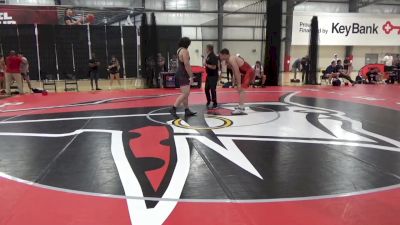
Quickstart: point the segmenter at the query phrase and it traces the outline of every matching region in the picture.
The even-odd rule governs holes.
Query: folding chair
[[[64,82],[65,84],[65,92],[71,91],[75,91],[79,92],[78,81],[77,76],[73,74],[67,74],[66,73]]]
[[[46,87],[52,87],[52,88],[56,93],[57,91],[57,86],[55,76],[52,74],[44,74],[43,79],[44,77],[43,82],[43,90],[47,90]]]

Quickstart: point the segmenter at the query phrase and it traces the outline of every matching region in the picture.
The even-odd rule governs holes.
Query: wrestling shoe
[[[189,117],[194,116],[198,113],[197,112],[193,112],[189,109],[185,109],[185,117]]]
[[[231,114],[234,115],[247,115],[247,113],[245,113],[245,108],[240,107],[236,107],[238,108],[235,108],[234,112],[233,110]]]
[[[173,107],[169,110],[169,113],[176,119],[178,119],[179,118],[177,114],[176,109],[177,108]]]

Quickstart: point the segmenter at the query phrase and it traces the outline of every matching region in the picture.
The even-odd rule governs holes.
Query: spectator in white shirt
[[[386,66],[392,67],[393,65],[393,56],[387,53],[383,59],[382,61],[383,61]]]

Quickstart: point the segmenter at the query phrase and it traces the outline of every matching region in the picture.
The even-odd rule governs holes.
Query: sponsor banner
[[[33,6],[0,6],[0,24],[58,24],[57,7],[47,6],[39,7]]]
[[[400,16],[392,14],[390,15],[377,15],[353,13],[323,13],[295,12],[293,20],[292,41],[292,45],[309,45],[311,25],[311,20],[313,16],[318,16],[320,37],[319,44],[329,46],[398,46],[400,43]]]

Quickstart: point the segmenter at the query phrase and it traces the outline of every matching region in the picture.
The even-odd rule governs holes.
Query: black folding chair
[[[71,91],[75,91],[79,92],[78,81],[77,76],[73,74],[66,74],[65,77],[65,81],[64,79],[65,85],[65,92]]]
[[[56,93],[57,91],[57,86],[55,76],[52,74],[44,74],[44,76],[42,76],[43,80],[43,90],[49,90],[45,87],[51,87],[51,89],[53,89]]]

